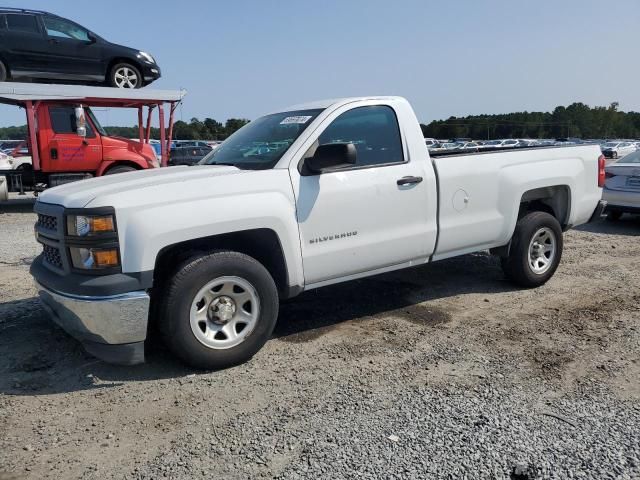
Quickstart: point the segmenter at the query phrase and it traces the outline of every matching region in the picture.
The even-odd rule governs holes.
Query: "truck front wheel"
[[[137,169],[133,167],[125,165],[121,165],[119,166],[115,166],[108,169],[104,174],[105,175],[109,175],[129,172],[136,171]]]
[[[206,369],[221,369],[242,363],[250,359],[268,340],[276,324],[279,304],[277,288],[269,272],[253,258],[241,253],[229,251],[215,251],[190,258],[180,265],[159,296],[159,328],[165,342],[175,355],[192,367]]]
[[[121,88],[137,89],[143,87],[143,79],[139,69],[134,65],[127,63],[119,63],[113,66],[109,74],[109,78],[108,82],[112,87]]]
[[[527,214],[517,222],[507,257],[502,258],[502,267],[506,276],[515,283],[521,286],[530,288],[542,285],[552,277],[558,266],[561,258],[563,247],[563,239],[561,226],[555,217],[545,212],[536,211]]]

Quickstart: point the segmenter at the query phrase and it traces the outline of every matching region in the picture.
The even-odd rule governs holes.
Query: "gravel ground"
[[[27,268],[39,249],[33,238],[31,205],[0,206],[0,479],[211,478],[452,478],[561,478],[628,479],[640,477],[640,218],[625,217],[618,223],[600,222],[566,233],[564,258],[553,280],[536,290],[518,290],[504,280],[497,261],[488,255],[477,254],[310,292],[284,304],[274,338],[248,364],[218,372],[191,371],[174,360],[158,342],[151,342],[146,365],[116,368],[96,360],[48,320],[35,298]]]

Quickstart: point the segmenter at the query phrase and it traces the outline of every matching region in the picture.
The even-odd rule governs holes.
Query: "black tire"
[[[264,266],[248,255],[231,251],[214,251],[209,253],[200,253],[181,263],[166,283],[157,296],[159,329],[164,341],[171,351],[187,365],[201,369],[223,369],[248,361],[270,338],[277,320],[279,304],[278,293],[274,280]],[[226,348],[217,349],[207,346],[198,339],[192,330],[190,319],[191,306],[200,290],[209,282],[220,277],[238,277],[250,283],[258,295],[260,307],[255,326],[240,344]]]
[[[135,168],[130,166],[122,165],[123,166],[118,166],[112,167],[107,170],[104,175],[109,175],[134,171],[138,170]]]
[[[502,268],[507,278],[518,285],[529,288],[536,287],[544,284],[553,276],[560,262],[563,248],[563,239],[561,226],[555,217],[545,212],[530,212],[518,221],[512,238],[508,256],[502,259]],[[530,264],[530,247],[536,234],[544,228],[548,229],[555,238],[553,258],[549,258],[549,265],[540,273],[535,272]]]
[[[108,81],[109,85],[116,88],[129,88],[138,89],[143,86],[144,80],[140,71],[138,68],[130,63],[122,62],[113,66],[110,71]],[[129,82],[124,82],[122,77],[117,76],[125,72],[132,72],[135,76],[136,80],[134,86],[126,86],[133,84],[133,81]],[[125,76],[131,80],[134,77],[130,74]]]
[[[0,82],[4,82],[7,81],[8,75],[7,69],[3,62],[0,61]]]
[[[614,210],[610,211],[609,211],[607,216],[607,220],[612,221],[619,221],[623,214],[623,212]]]

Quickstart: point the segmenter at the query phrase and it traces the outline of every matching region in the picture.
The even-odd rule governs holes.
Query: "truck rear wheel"
[[[558,266],[561,258],[563,247],[563,239],[561,226],[555,217],[545,212],[538,211],[527,214],[518,221],[512,239],[508,256],[502,259],[502,267],[505,274],[510,280],[521,286],[530,288],[542,285],[552,277]]]
[[[242,363],[250,359],[268,340],[275,326],[278,313],[278,292],[273,279],[265,267],[251,257],[241,253],[229,251],[215,251],[190,258],[180,265],[159,296],[159,328],[165,342],[175,355],[192,367],[206,369],[221,369]]]

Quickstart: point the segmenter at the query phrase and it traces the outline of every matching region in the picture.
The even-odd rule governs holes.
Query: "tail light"
[[[601,187],[600,188],[604,187],[606,177],[605,166],[605,159],[604,155],[600,155],[598,159],[598,187]]]

